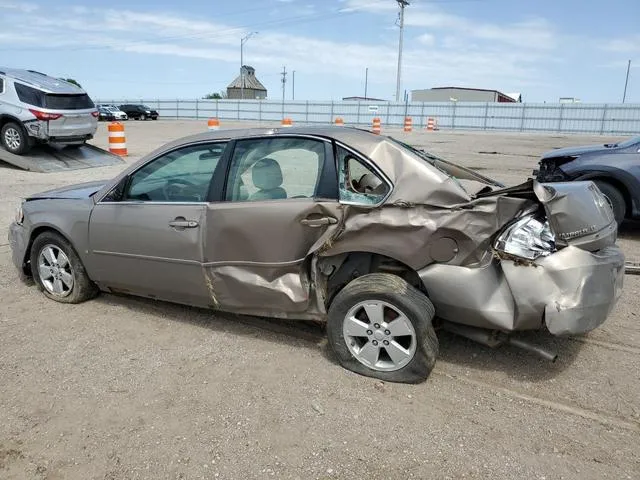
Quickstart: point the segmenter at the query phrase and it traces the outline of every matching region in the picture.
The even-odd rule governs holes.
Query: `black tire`
[[[608,182],[601,180],[594,180],[594,182],[609,201],[612,207],[615,219],[619,227],[624,220],[626,215],[626,204],[624,196],[620,190]]]
[[[439,344],[432,322],[435,312],[432,302],[421,292],[399,277],[391,274],[375,273],[359,277],[348,284],[336,295],[329,309],[327,327],[328,341],[340,364],[345,368],[359,374],[390,382],[411,383],[419,383],[426,380],[434,367],[439,349]],[[378,300],[392,305],[399,310],[409,319],[416,333],[416,349],[413,358],[403,367],[394,371],[381,371],[370,368],[359,361],[350,351],[343,334],[343,323],[349,311],[357,304],[368,300]]]
[[[66,303],[75,304],[83,302],[96,296],[98,292],[96,285],[90,280],[82,263],[76,252],[68,241],[60,235],[50,230],[39,235],[33,242],[30,253],[30,259],[32,275],[35,283],[45,296],[61,303]],[[73,277],[73,286],[71,290],[67,295],[63,296],[52,294],[45,286],[41,277],[38,265],[38,261],[41,251],[50,244],[58,248],[67,256]]]
[[[14,122],[9,122],[4,125],[0,131],[0,140],[2,147],[11,153],[18,155],[26,154],[31,148],[33,146],[34,142],[28,135],[26,131],[22,125]],[[16,134],[19,143],[17,147],[8,143],[7,138],[7,133],[12,133]]]

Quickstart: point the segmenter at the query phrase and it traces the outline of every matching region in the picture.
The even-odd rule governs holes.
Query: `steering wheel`
[[[165,199],[170,201],[174,199],[174,198],[183,194],[184,190],[190,187],[196,187],[197,185],[191,181],[180,178],[173,178],[168,180],[162,188]],[[198,195],[194,195],[197,196],[199,201],[201,200]]]

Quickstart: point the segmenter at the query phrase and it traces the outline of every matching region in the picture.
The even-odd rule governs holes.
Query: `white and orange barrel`
[[[381,121],[379,117],[375,117],[373,120],[372,125],[372,133],[376,134],[380,134],[381,132]]]
[[[109,151],[114,154],[121,156],[128,156],[125,133],[123,124],[119,122],[112,122],[108,125],[109,147]]]
[[[426,130],[431,131],[435,130],[434,129],[434,119],[431,117],[429,117],[427,123]]]
[[[291,118],[287,117],[282,120],[281,125],[283,127],[291,127],[293,126],[293,122]]]
[[[212,118],[208,119],[208,130],[218,130],[220,127],[220,123],[219,119],[215,118]]]
[[[412,118],[410,117],[405,117],[404,122],[404,132],[411,132],[412,130]]]
[[[335,125],[338,126],[344,126],[344,120],[340,117],[336,117],[335,121]]]
[[[434,130],[439,130],[437,117],[433,119],[434,123]]]

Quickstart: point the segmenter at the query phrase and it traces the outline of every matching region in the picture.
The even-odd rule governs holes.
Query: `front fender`
[[[93,203],[92,199],[73,200],[63,199],[59,200],[51,199],[44,200],[31,200],[23,203],[24,220],[23,225],[28,230],[29,240],[29,249],[36,233],[44,229],[55,230],[73,245],[87,271],[90,263],[88,256],[88,224]],[[25,255],[29,255],[28,249]]]

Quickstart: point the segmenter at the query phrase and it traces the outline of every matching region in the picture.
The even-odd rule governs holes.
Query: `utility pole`
[[[241,52],[240,61],[240,69],[241,89],[241,99],[244,99],[244,75],[243,46],[253,35],[259,32],[251,32],[241,39],[241,45],[240,54]]]
[[[296,70],[292,71],[292,100],[295,100],[295,71]]]
[[[287,73],[286,70],[286,66],[283,66],[283,70],[281,74],[282,76],[281,83],[282,81],[282,118],[284,118],[284,111],[285,95],[286,77]]]
[[[628,83],[630,71],[631,61],[629,59],[626,74],[626,78],[625,83],[623,96],[622,103],[625,103],[627,90]]]
[[[365,86],[364,95],[365,101],[367,97],[368,81],[368,66],[365,71]]]
[[[404,8],[410,4],[407,0],[396,0],[400,8],[399,19],[400,34],[399,35],[399,47],[398,58],[397,75],[396,96],[395,98],[396,102],[399,102],[400,98],[401,76],[402,64],[403,39],[404,21]]]

